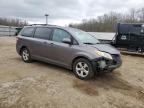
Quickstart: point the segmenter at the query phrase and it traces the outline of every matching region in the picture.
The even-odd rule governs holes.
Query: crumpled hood
[[[117,49],[112,46],[108,44],[95,44],[97,45],[92,45],[90,46],[96,48],[101,51],[110,53],[111,54],[120,54],[120,53]]]

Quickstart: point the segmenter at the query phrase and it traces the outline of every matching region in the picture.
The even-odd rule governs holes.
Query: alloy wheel
[[[84,78],[85,77],[89,74],[89,68],[87,63],[83,62],[78,62],[76,65],[76,72],[79,76]]]
[[[22,53],[22,56],[24,61],[28,61],[29,59],[29,54],[27,49],[24,49]]]

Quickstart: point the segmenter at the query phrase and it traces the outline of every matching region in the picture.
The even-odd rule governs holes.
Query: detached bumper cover
[[[120,55],[112,55],[113,60],[112,58],[112,60],[104,58],[103,57],[95,59],[92,61],[93,67],[94,70],[98,72],[105,71],[110,71],[120,67],[122,65],[122,61]]]

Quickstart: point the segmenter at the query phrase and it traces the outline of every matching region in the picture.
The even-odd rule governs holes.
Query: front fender
[[[76,53],[74,57],[73,58],[73,59],[78,57],[82,57],[86,58],[91,61],[92,60],[96,58],[98,58],[98,56],[96,56],[96,55],[85,52],[80,52]]]

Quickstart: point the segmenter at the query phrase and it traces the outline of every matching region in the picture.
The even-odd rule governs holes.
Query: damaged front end
[[[117,54],[113,55],[112,54],[112,59],[108,59],[103,57],[97,59],[93,61],[93,67],[95,71],[99,73],[100,72],[110,72],[117,68],[121,66],[122,62],[120,55],[115,55]]]

